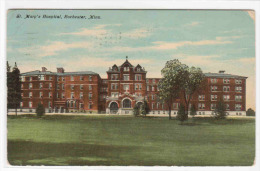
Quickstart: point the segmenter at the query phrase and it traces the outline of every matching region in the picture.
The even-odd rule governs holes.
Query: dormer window
[[[128,67],[124,67],[124,71],[129,71],[129,67],[127,66]]]
[[[141,71],[141,67],[140,69],[138,66],[137,71]]]

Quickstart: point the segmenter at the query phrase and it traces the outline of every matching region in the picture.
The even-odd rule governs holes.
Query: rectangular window
[[[147,91],[149,91],[149,86],[147,86]]]
[[[129,75],[124,75],[124,81],[129,81]]]
[[[80,90],[83,90],[83,85],[80,85]]]
[[[49,83],[49,89],[52,89],[52,83]]]
[[[124,67],[124,71],[129,71],[129,67]]]
[[[151,97],[152,95],[152,100],[154,100],[154,95],[152,93]]]
[[[118,84],[115,84],[115,88],[117,91],[118,87]]]
[[[52,99],[52,93],[50,92],[48,94],[50,99],[51,97]]]
[[[92,90],[92,85],[89,85],[89,90]]]
[[[29,77],[29,81],[32,81],[32,77]]]
[[[80,108],[82,109],[83,107],[83,103],[79,103]]]
[[[92,81],[92,76],[89,76],[89,81]]]
[[[33,106],[33,104],[30,100],[29,104],[29,108],[32,108]]]
[[[57,90],[61,89],[60,88],[60,85],[58,83],[57,85]]]
[[[92,93],[89,93],[89,100],[92,100]]]
[[[74,85],[71,85],[71,90],[74,90]]]
[[[40,98],[44,97],[43,96],[43,92],[40,92],[39,95]]]
[[[43,83],[40,83],[39,88],[42,89],[43,87]]]
[[[216,104],[211,104],[211,110],[215,110],[216,106]]]
[[[230,79],[223,79],[223,83],[225,84],[229,84],[230,83]]]
[[[92,109],[92,105],[93,104],[89,103],[89,109]]]
[[[32,89],[33,86],[31,82],[29,85],[29,89]]]
[[[29,97],[32,98],[32,92],[29,92]]]
[[[152,83],[155,83],[155,79],[152,79]]]
[[[65,93],[63,91],[62,93],[62,97],[64,100],[65,96]]]
[[[205,99],[205,95],[199,95],[198,97],[199,101],[204,101]]]
[[[40,80],[45,80],[45,79],[44,75],[40,75]]]
[[[230,105],[228,104],[225,105],[226,109],[226,110],[230,110]]]
[[[49,76],[49,80],[52,80],[52,76]]]
[[[160,105],[160,103],[157,103],[157,109],[159,109]]]
[[[65,77],[62,77],[62,81],[65,81]]]
[[[173,103],[173,109],[175,109],[175,110],[179,108],[179,103]]]
[[[74,92],[71,92],[71,99],[74,99]]]
[[[80,92],[80,99],[83,99],[83,92]]]
[[[237,84],[242,84],[242,80],[240,80],[236,79],[235,82]]]
[[[236,95],[235,97],[235,101],[242,101],[242,96],[240,95]]]
[[[70,79],[72,81],[74,81],[74,76],[71,76]]]
[[[139,81],[142,80],[142,76],[140,74],[136,74],[135,76],[135,80]]]
[[[217,95],[211,95],[211,101],[216,101],[217,99]]]
[[[57,76],[57,81],[60,81],[60,78],[61,77]]]
[[[51,108],[51,102],[49,101],[48,103],[48,107]]]
[[[242,109],[242,105],[240,104],[235,104],[235,110],[241,110]]]
[[[155,91],[155,89],[153,85],[152,87],[152,91]]]
[[[21,81],[25,81],[25,76],[21,76]]]
[[[229,101],[230,99],[230,95],[223,95],[223,100],[225,101]]]
[[[229,92],[230,90],[230,86],[223,86],[223,91],[225,92]]]
[[[20,102],[20,107],[23,107],[23,102]]]
[[[215,78],[211,78],[211,83],[217,83],[217,79]]]
[[[154,109],[154,103],[152,103],[152,109]]]
[[[212,92],[217,91],[217,88],[219,87],[215,86],[211,86],[211,90]]]
[[[125,90],[129,90],[129,85],[123,85],[123,89]]]
[[[111,96],[114,97],[118,97],[118,93],[116,92],[117,93],[113,93],[115,92],[111,93]]]
[[[112,80],[118,80],[118,74],[112,74],[111,77]]]
[[[80,81],[83,81],[84,79],[84,77],[82,76],[80,76]]]
[[[59,98],[59,93],[57,93],[57,98]]]
[[[242,91],[242,87],[238,86],[236,86],[235,89],[236,92],[241,92]]]
[[[198,109],[205,109],[205,104],[203,103],[198,103]]]
[[[65,86],[66,85],[62,84],[62,90],[64,90]]]

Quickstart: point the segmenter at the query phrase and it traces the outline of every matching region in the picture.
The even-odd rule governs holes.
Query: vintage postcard
[[[6,64],[7,86],[7,159],[10,166],[208,166],[253,166],[255,161],[255,123],[256,97],[255,36],[255,10],[56,10],[10,9],[7,14],[7,59]]]

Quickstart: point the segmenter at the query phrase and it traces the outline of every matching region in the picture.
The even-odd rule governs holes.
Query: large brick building
[[[49,72],[44,66],[41,71],[34,71],[21,74],[22,88],[22,94],[21,111],[28,112],[34,112],[39,102],[43,104],[47,112],[63,113],[64,112],[77,112],[90,113],[94,112],[112,114],[132,114],[133,108],[136,104],[141,103],[146,99],[151,110],[150,114],[163,115],[168,115],[167,106],[157,101],[157,95],[159,91],[157,87],[160,78],[146,78],[147,71],[140,65],[134,66],[127,60],[120,66],[114,65],[107,70],[107,79],[102,79],[97,73],[89,71],[83,72],[65,72],[63,68],[57,68],[57,72]],[[229,115],[245,115],[246,107],[246,77],[228,74],[225,74],[223,70],[218,73],[205,73],[204,88],[196,92],[193,96],[190,103],[196,106],[198,115],[207,115],[212,114],[216,106],[217,101],[222,98],[225,103],[227,111]],[[184,99],[180,98],[175,101],[172,105],[172,114],[176,115],[181,102],[184,104]]]

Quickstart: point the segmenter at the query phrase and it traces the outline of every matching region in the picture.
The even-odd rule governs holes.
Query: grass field
[[[249,166],[253,164],[255,153],[255,118],[229,118],[225,120],[216,120],[213,118],[199,118],[191,119],[184,125],[180,125],[178,121],[174,119],[170,121],[166,118],[137,118],[130,116],[46,116],[40,119],[33,116],[8,116],[8,160],[11,165],[119,165],[123,166],[128,165],[141,165],[145,166],[149,165],[182,166]]]

